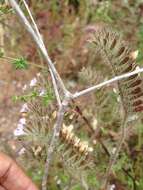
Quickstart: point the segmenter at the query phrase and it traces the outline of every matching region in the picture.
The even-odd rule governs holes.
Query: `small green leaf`
[[[54,98],[53,93],[51,91],[47,91],[45,95],[42,97],[43,99],[44,106],[45,104],[47,106]]]
[[[15,59],[12,63],[16,69],[27,69],[28,68],[28,64],[26,60],[25,59],[21,57],[22,58]]]
[[[12,101],[15,102],[19,100],[19,97],[15,95],[16,96],[12,96]]]
[[[4,5],[0,5],[0,15],[5,14],[7,14],[12,11],[12,8],[9,7]]]
[[[29,100],[36,98],[38,96],[38,92],[37,91],[33,91],[30,93],[25,95],[19,96],[13,96],[12,99],[14,102],[19,101],[27,102]]]

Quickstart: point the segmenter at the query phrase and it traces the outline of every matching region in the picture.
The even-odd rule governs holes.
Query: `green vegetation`
[[[128,80],[123,80],[119,83],[110,85],[100,89],[93,94],[84,97],[75,101],[66,112],[64,122],[65,126],[71,128],[71,137],[66,130],[65,134],[61,132],[57,147],[54,153],[54,159],[51,166],[50,175],[48,179],[49,190],[58,190],[62,189],[77,190],[89,189],[101,190],[101,186],[103,182],[103,177],[107,169],[110,158],[116,149],[121,136],[121,128],[123,121],[123,114],[128,113],[130,122],[125,127],[126,135],[122,148],[112,170],[108,180],[110,185],[114,184],[117,190],[139,190],[143,189],[143,155],[142,157],[143,145],[142,94],[138,93],[143,90],[140,81],[141,74],[130,81]],[[49,53],[66,85],[70,91],[76,91],[101,82],[120,74],[131,71],[135,68],[134,61],[142,68],[143,64],[143,3],[141,0],[127,1],[118,1],[108,0],[104,1],[84,0],[51,0],[47,1],[35,0],[30,0],[29,5],[43,38]],[[26,83],[26,90],[21,88],[21,92],[17,92],[12,98],[15,102],[14,106],[20,102],[24,102],[29,106],[29,110],[22,113],[26,117],[27,125],[25,131],[27,135],[16,139],[16,150],[19,150],[19,146],[25,144],[26,152],[18,157],[18,161],[24,166],[29,176],[40,186],[41,182],[48,144],[55,121],[57,110],[57,106],[52,88],[51,80],[47,66],[43,59],[40,52],[36,49],[35,45],[17,18],[9,5],[2,1],[0,5],[0,16],[1,14],[0,25],[4,30],[4,43],[0,47],[0,64],[6,64],[2,61],[10,62],[14,68],[11,72],[13,72],[27,75],[33,69],[32,74],[29,78],[33,79],[34,74],[36,82],[30,86],[30,82],[25,80],[22,84]],[[70,143],[72,138],[78,140],[86,146],[93,148],[93,153],[89,154],[89,158],[79,151],[81,147],[73,146],[77,143]],[[130,53],[139,50],[136,60],[131,58]],[[137,90],[133,99],[129,98],[133,95],[133,90]],[[106,28],[105,33],[99,32],[101,28]],[[22,9],[26,12],[21,0]],[[119,37],[123,36],[124,41]],[[13,54],[15,58],[10,58]],[[141,96],[141,102],[138,101]]]

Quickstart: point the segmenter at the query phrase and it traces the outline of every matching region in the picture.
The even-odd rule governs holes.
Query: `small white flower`
[[[18,136],[25,135],[24,129],[24,125],[20,124],[18,124],[18,126],[14,131],[14,136]]]
[[[26,123],[26,119],[24,118],[20,118],[19,123],[17,124],[25,125]]]
[[[39,94],[39,96],[44,96],[46,92],[45,89],[42,89]]]
[[[20,113],[27,112],[28,110],[28,106],[26,102],[24,105],[23,103],[22,109],[21,107]]]
[[[36,86],[37,80],[38,79],[34,78],[30,81],[30,87],[32,87]]]
[[[14,135],[17,136],[25,135],[24,128],[26,124],[26,119],[25,118],[21,118],[18,123],[18,125],[16,129],[14,131]]]
[[[18,153],[20,155],[24,154],[26,150],[24,147],[20,149]]]

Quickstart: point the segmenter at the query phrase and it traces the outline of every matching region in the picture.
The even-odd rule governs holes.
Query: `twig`
[[[42,182],[42,190],[47,190],[47,178],[49,173],[49,169],[50,161],[51,161],[54,149],[55,149],[56,143],[59,137],[60,131],[63,121],[65,112],[68,106],[70,99],[70,97],[68,97],[68,94],[63,101],[62,104],[59,109],[57,117],[57,120],[53,129],[54,130],[53,133],[52,138],[50,142],[50,145],[47,150],[47,156],[48,154],[45,165],[45,170]]]
[[[52,72],[51,73],[51,78],[52,76],[54,90],[58,104],[60,107],[62,103],[61,102],[60,94],[59,93],[58,88],[56,84],[56,80]]]
[[[35,32],[31,25],[27,19],[19,6],[15,0],[9,0],[10,3],[13,8],[25,26],[25,27],[27,30],[31,35],[33,39],[37,45],[40,49],[43,55],[49,66],[49,67],[52,71],[56,79],[59,84],[61,89],[63,90],[64,94],[68,91],[67,90],[64,85],[62,80],[59,75],[55,67],[54,66],[54,65],[49,56],[42,40],[42,44],[41,42],[41,37],[39,38]]]
[[[118,156],[123,144],[126,137],[125,129],[127,124],[127,119],[128,119],[125,115],[124,117],[123,124],[121,126],[121,132],[122,134],[120,139],[119,140],[117,148],[114,154],[112,155],[111,156],[108,168],[107,167],[107,171],[105,177],[105,181],[103,185],[105,189],[107,189],[108,181],[112,168],[116,161],[118,157]]]
[[[94,130],[91,125],[87,118],[85,117],[82,111],[78,105],[77,106],[75,102],[72,98],[72,103],[75,105],[74,112],[78,113],[78,114],[83,120],[87,126],[88,128],[87,129],[90,135],[94,133]]]
[[[22,0],[24,4],[29,15],[34,27],[36,34],[37,32],[37,36],[38,36],[40,41],[43,46],[44,50],[45,48],[45,46],[43,41],[41,35],[37,26],[30,10],[25,0]],[[58,104],[59,104],[59,107],[61,105],[60,94],[59,96],[58,87],[56,81],[56,80],[51,69],[50,68],[50,72],[53,84],[54,89]]]
[[[22,0],[24,4],[24,6],[25,6],[28,13],[33,24],[35,31],[36,32],[40,42],[41,42],[42,45],[44,49],[46,49],[43,41],[41,35],[37,26],[30,10],[25,0]],[[51,76],[52,80],[55,93],[58,104],[60,107],[61,103],[60,96],[58,91],[58,87],[56,81],[56,80],[51,69],[49,69],[50,71]]]
[[[143,68],[138,68],[140,69],[137,69],[131,72],[123,74],[124,75],[115,76],[115,77],[111,79],[100,83],[94,86],[88,88],[79,92],[76,92],[73,96],[73,98],[77,98],[83,95],[85,95],[94,91],[104,86],[109,85],[109,84],[114,82],[117,81],[127,78],[133,75],[138,74],[143,72]]]
[[[41,35],[37,26],[31,12],[25,0],[22,0],[25,7],[29,15],[34,27],[35,31],[36,32],[38,37],[40,38],[38,39],[42,41],[41,42],[43,45],[44,46],[43,40],[41,39]]]

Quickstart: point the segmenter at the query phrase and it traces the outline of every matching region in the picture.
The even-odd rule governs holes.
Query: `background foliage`
[[[37,184],[40,185],[43,172],[43,164],[45,160],[45,150],[56,115],[57,108],[51,86],[51,80],[45,63],[40,53],[35,46],[28,34],[22,27],[13,11],[6,1],[0,1],[0,86],[1,91],[0,100],[2,102],[0,106],[1,133],[2,149],[18,160]],[[125,41],[129,42],[129,48],[140,51],[137,58],[137,65],[142,67],[143,63],[143,2],[140,0],[129,0],[117,1],[109,0],[105,1],[91,0],[43,0],[30,0],[28,3],[45,41],[50,56],[55,63],[57,68],[65,82],[67,87],[72,91],[76,91],[108,79],[113,76],[106,59],[99,55],[99,50],[87,42],[95,31],[101,27],[107,25],[122,34]],[[65,115],[65,126],[70,126],[68,131],[66,128],[61,133],[61,137],[59,141],[48,181],[50,190],[67,189],[75,190],[84,189],[100,189],[102,182],[102,177],[106,169],[109,162],[109,155],[114,152],[119,139],[121,135],[120,130],[122,119],[122,113],[119,112],[121,106],[120,101],[120,95],[116,88],[116,83],[99,90],[94,94],[76,100]],[[126,138],[124,145],[110,177],[110,186],[114,184],[116,190],[141,190],[143,187],[143,160],[142,156],[143,146],[142,114],[140,114],[140,121],[131,122],[126,128]],[[18,138],[12,135],[17,126],[18,119],[24,116],[19,113],[21,101],[28,104],[31,110],[24,115],[28,124],[25,131],[29,135]],[[88,146],[93,148],[92,156],[87,158],[85,154],[81,151],[81,146],[74,146],[79,139],[85,145],[88,140]],[[36,84],[31,87],[29,80],[33,80],[36,76]],[[27,85],[26,91],[23,89],[25,84]],[[45,94],[39,95],[43,89]],[[91,136],[94,130],[95,136]],[[24,153],[20,151],[25,148]],[[40,77],[36,73],[41,73]],[[82,163],[87,160],[88,163]],[[23,6],[21,1],[18,2]]]

